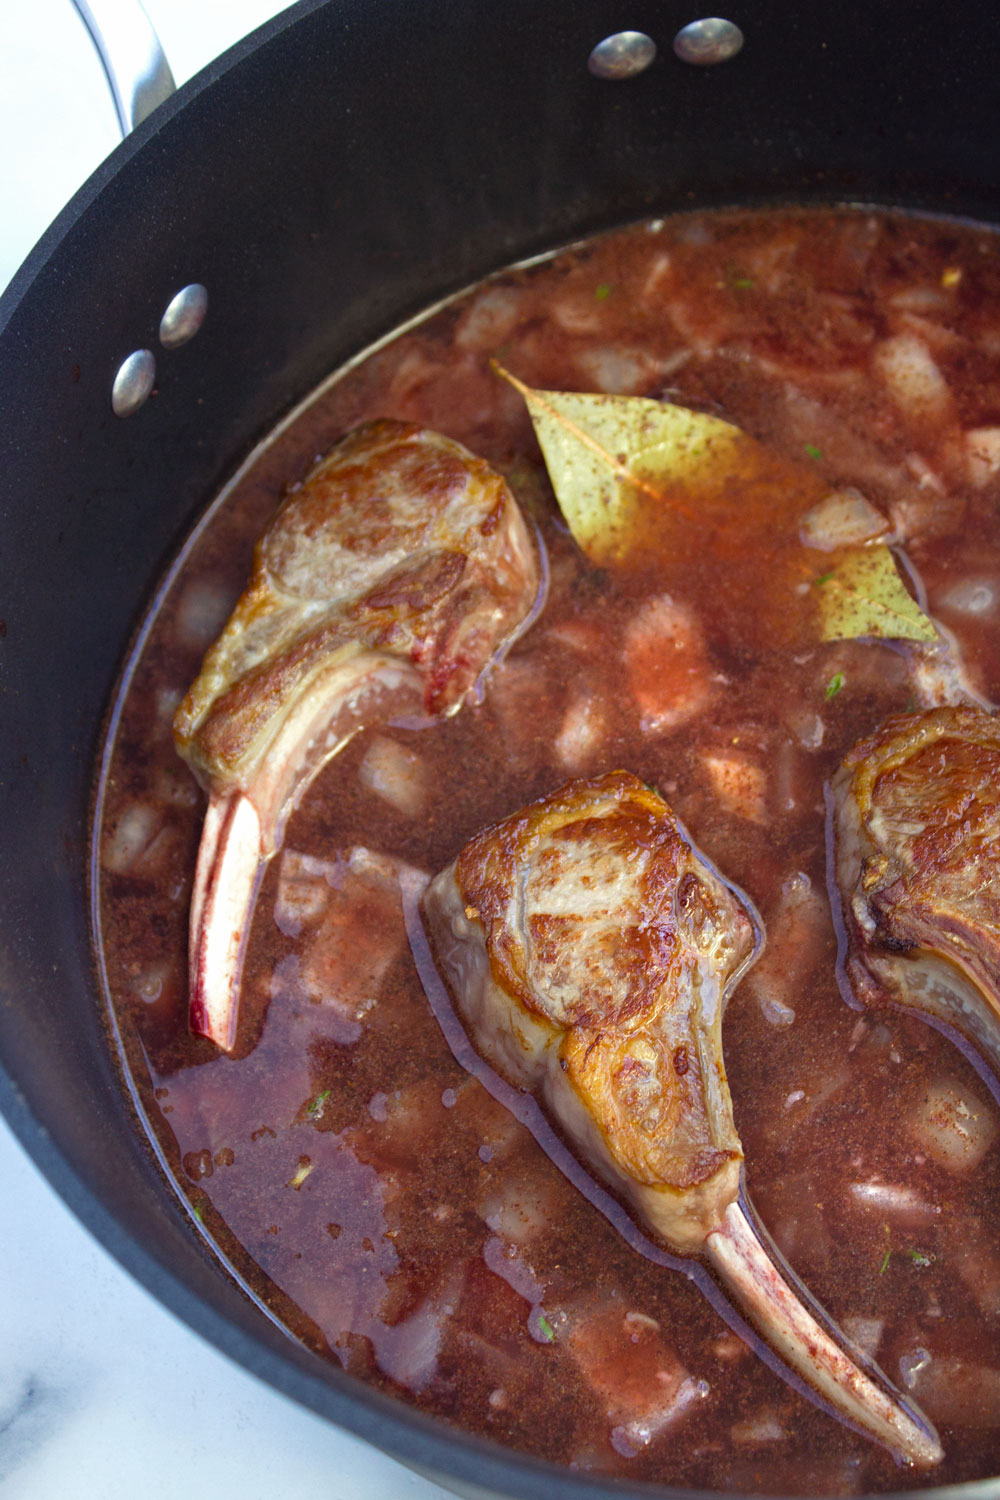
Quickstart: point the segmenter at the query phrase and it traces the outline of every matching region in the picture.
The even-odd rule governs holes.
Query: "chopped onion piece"
[[[134,993],[146,1003],[152,1004],[159,1000],[171,977],[171,966],[168,960],[163,960],[144,969],[136,978],[133,984]]]
[[[161,815],[150,805],[134,802],[124,810],[114,826],[111,836],[105,843],[102,860],[105,869],[117,874],[124,874],[132,871],[154,840],[161,828]]]
[[[554,741],[554,750],[561,765],[569,772],[577,775],[583,773],[591,764],[602,743],[606,730],[605,717],[601,704],[589,695],[578,697],[570,703],[565,713],[560,730]]]
[[[315,920],[323,913],[329,901],[332,888],[342,882],[346,861],[334,862],[321,860],[287,846],[282,852],[274,914],[278,929],[287,936],[299,937],[305,923]]]
[[[622,1445],[618,1451],[639,1452],[679,1419],[693,1405],[710,1395],[707,1383],[690,1375],[658,1328],[623,1328],[620,1306],[606,1303],[568,1309],[567,1325],[560,1341],[574,1360]]]
[[[184,689],[176,686],[169,686],[163,685],[156,690],[155,701],[155,711],[159,720],[166,724],[171,724],[177,709],[184,696]]]
[[[786,1433],[776,1415],[767,1408],[753,1416],[732,1425],[730,1432],[733,1442],[739,1445],[748,1445],[770,1443],[784,1440]]]
[[[762,1014],[769,1024],[781,1028],[788,1027],[794,1023],[796,1015],[794,1008],[784,1003],[766,979],[757,984],[757,996]]]
[[[1000,427],[990,427],[970,430],[965,433],[966,454],[969,480],[978,488],[983,487],[1000,472]]]
[[[523,1248],[542,1235],[551,1224],[557,1222],[564,1211],[563,1197],[565,1190],[562,1181],[548,1172],[544,1174],[506,1170],[490,1186],[477,1206],[477,1212],[491,1230],[509,1244]]]
[[[978,1223],[965,1227],[965,1241],[952,1254],[952,1259],[962,1278],[973,1294],[983,1315],[994,1319],[1000,1316],[1000,1254],[990,1238],[984,1234]]]
[[[588,284],[585,288],[578,285],[565,292],[549,309],[549,317],[563,332],[576,336],[587,336],[599,333],[605,320],[602,302],[595,297],[593,287]]]
[[[491,351],[510,334],[519,317],[523,299],[519,288],[489,286],[473,300],[462,317],[455,332],[454,343],[459,349],[477,352],[481,350]]]
[[[634,1310],[626,1313],[623,1320],[627,1332],[632,1334],[639,1330],[654,1332],[658,1332],[661,1326],[659,1322],[647,1314]]]
[[[921,489],[930,489],[940,496],[944,491],[944,487],[940,477],[937,473],[918,452],[912,451],[906,455],[904,462],[906,467]]]
[[[424,763],[415,753],[391,739],[379,736],[372,741],[363,759],[359,773],[362,783],[406,816],[415,817],[420,815],[426,806],[429,788]]]
[[[689,721],[706,705],[712,693],[706,653],[698,625],[688,609],[665,594],[648,599],[630,620],[624,638],[624,665],[629,687],[641,717],[641,727],[646,733],[673,729]]]
[[[286,1185],[297,1191],[301,1188],[306,1179],[314,1169],[316,1164],[307,1156],[300,1156],[295,1173]]]
[[[900,334],[883,341],[876,350],[874,357],[875,370],[888,388],[898,408],[907,416],[920,420],[940,420],[949,414],[951,406],[950,392],[942,374],[923,341],[911,334]]]
[[[232,588],[215,578],[209,576],[194,579],[185,587],[178,604],[176,622],[177,637],[183,646],[203,651],[217,637],[233,607]]]
[[[918,1347],[913,1354],[904,1356],[900,1360],[900,1369],[905,1386],[909,1389],[913,1388],[922,1371],[928,1367],[931,1361],[931,1354],[922,1347]]]
[[[830,493],[804,516],[800,529],[800,536],[806,546],[825,551],[831,551],[840,547],[862,545],[884,536],[889,529],[889,522],[856,488],[850,487]]]
[[[825,731],[825,726],[821,717],[815,710],[793,705],[786,714],[785,723],[800,745],[807,750],[816,750],[822,747]]]
[[[885,1327],[885,1318],[857,1315],[847,1315],[840,1320],[840,1325],[843,1331],[861,1353],[870,1360],[875,1359]]]
[[[926,1350],[919,1349],[903,1375],[915,1398],[934,1421],[967,1429],[988,1430],[1000,1427],[1000,1369],[969,1363],[957,1357],[929,1357]]]
[[[936,606],[975,616],[984,616],[992,614],[996,611],[998,603],[998,586],[996,581],[987,579],[964,579],[954,584],[945,592],[937,597],[935,602]]]
[[[746,754],[732,753],[703,756],[703,762],[716,797],[731,815],[759,824],[765,824],[768,818],[765,798],[766,780],[763,768]]]
[[[649,302],[659,298],[671,278],[671,260],[668,253],[662,252],[655,257],[651,262],[639,296],[639,302]]]
[[[921,1104],[908,1117],[907,1124],[909,1131],[920,1147],[938,1164],[963,1174],[977,1166],[997,1137],[997,1124],[990,1110],[952,1083],[940,1081],[929,1086]]]
[[[765,914],[769,938],[762,954],[747,976],[747,985],[757,998],[763,1015],[772,1026],[787,1027],[795,1021],[795,1003],[807,991],[811,956],[829,933],[829,907],[815,890],[808,876],[800,870],[792,870],[782,884],[780,900]]]
[[[545,1283],[538,1280],[529,1264],[520,1256],[515,1245],[509,1245],[497,1235],[493,1235],[487,1241],[483,1249],[483,1259],[488,1268],[508,1284],[513,1291],[533,1305],[541,1306],[546,1288]]]
[[[597,347],[581,352],[577,357],[577,363],[594,389],[609,394],[632,394],[642,391],[647,385],[651,375],[660,371],[643,352],[614,347],[602,348]]]
[[[860,1206],[874,1211],[881,1219],[890,1218],[900,1225],[919,1227],[928,1225],[940,1214],[940,1208],[922,1198],[912,1187],[870,1180],[852,1182],[849,1187],[850,1196]]]
[[[378,1367],[385,1374],[405,1387],[419,1394],[437,1373],[437,1361],[445,1325],[452,1313],[453,1307],[443,1294],[422,1302],[410,1317],[398,1323],[380,1328],[373,1340]]]

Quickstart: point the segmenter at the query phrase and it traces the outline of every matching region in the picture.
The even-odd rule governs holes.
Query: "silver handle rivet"
[[[113,411],[118,417],[127,417],[135,413],[146,401],[152,392],[155,381],[155,360],[152,352],[145,348],[131,353],[119,367],[112,386],[111,398]]]
[[[678,58],[686,63],[699,66],[710,66],[725,62],[736,56],[743,47],[744,38],[740,28],[730,21],[716,17],[708,17],[693,22],[681,29],[674,38],[673,49]]]
[[[173,297],[162,316],[159,329],[160,342],[165,348],[172,349],[180,346],[195,336],[204,321],[208,304],[208,294],[206,288],[198,282],[186,286]]]
[[[653,61],[656,55],[656,45],[648,35],[635,31],[623,31],[608,36],[594,47],[588,59],[588,70],[598,78],[615,81],[627,80],[643,72]]]

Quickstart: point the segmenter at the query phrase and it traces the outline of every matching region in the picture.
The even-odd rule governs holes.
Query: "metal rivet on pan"
[[[733,22],[717,17],[707,17],[693,22],[681,29],[674,38],[673,48],[678,58],[687,63],[702,66],[709,66],[724,62],[736,56],[742,48],[744,39],[741,30]]]
[[[114,379],[111,398],[114,413],[121,418],[132,415],[145,403],[152,391],[155,380],[155,358],[149,350],[143,349],[132,352],[122,363]]]
[[[161,344],[168,349],[179,347],[193,337],[199,330],[205,317],[208,304],[207,288],[197,282],[186,286],[175,295],[166,309],[160,322],[159,335]]]
[[[608,36],[594,47],[588,59],[588,69],[594,76],[604,79],[620,81],[635,77],[652,63],[656,55],[656,45],[648,35],[635,31],[623,31]]]

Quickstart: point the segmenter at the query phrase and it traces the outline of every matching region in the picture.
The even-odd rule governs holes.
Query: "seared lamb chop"
[[[927,1012],[966,1033],[1000,1068],[1000,719],[978,708],[947,706],[914,715],[894,717],[849,753],[832,783],[836,809],[836,864],[850,947],[848,966],[854,990],[865,1001],[888,998]]]
[[[703,1254],[780,1356],[845,1418],[913,1464],[929,1466],[942,1458],[936,1436],[845,1352],[805,1306],[764,1247],[739,1202],[742,1150],[734,1123],[721,1046],[722,1015],[729,994],[760,942],[748,909],[689,843],[667,804],[633,776],[620,772],[575,782],[475,837],[428,888],[424,906],[433,942],[464,1024],[482,1058],[515,1084],[533,1089],[585,1161],[616,1188],[643,1223],[679,1254]]]
[[[487,463],[438,433],[394,421],[378,421],[347,434],[284,503],[257,544],[251,580],[175,717],[175,744],[210,795],[190,908],[190,1025],[228,1050],[235,1041],[236,1004],[243,942],[262,865],[280,845],[287,815],[311,778],[360,728],[406,715],[444,716],[456,712],[492,658],[525,620],[539,592],[538,560],[521,514],[504,480]]]

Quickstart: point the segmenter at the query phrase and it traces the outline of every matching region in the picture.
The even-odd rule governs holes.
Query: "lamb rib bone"
[[[854,992],[864,1003],[888,998],[933,1016],[966,1034],[1000,1073],[1000,720],[982,709],[968,705],[937,707],[921,714],[895,716],[850,751],[833,780],[835,860],[848,941],[847,970]]]
[[[722,1018],[727,998],[759,948],[760,934],[746,906],[693,847],[666,803],[633,776],[620,772],[570,784],[474,837],[429,887],[423,903],[431,941],[465,1027],[481,1057],[514,1085],[532,1089],[584,1160],[623,1196],[639,1220],[679,1255],[703,1255],[768,1342],[838,1414],[914,1466],[931,1466],[943,1457],[936,1435],[875,1372],[866,1373],[806,1307],[766,1249],[739,1203],[743,1153],[734,1122],[721,1045]]]
[[[491,662],[529,621],[541,598],[539,556],[506,482],[487,463],[439,433],[387,419],[365,425],[346,435],[284,502],[256,545],[251,579],[174,718],[175,744],[209,795],[192,897],[189,950],[191,1028],[228,1051],[235,1043],[242,952],[262,867],[280,845],[287,817],[314,775],[362,728],[407,717],[443,717],[458,711]]]

